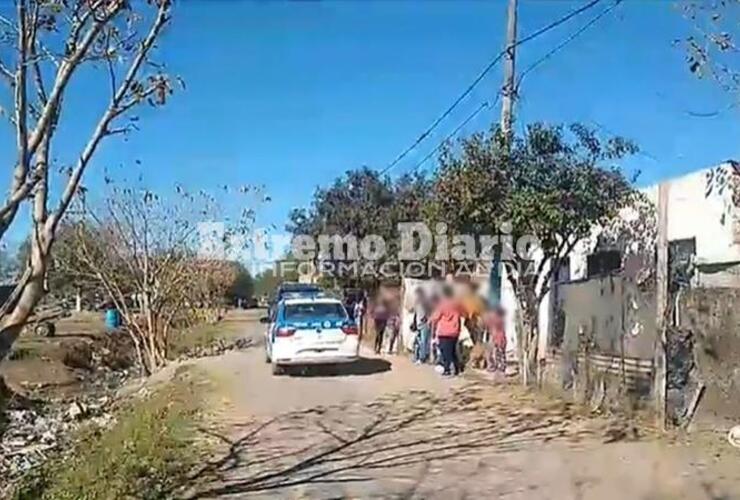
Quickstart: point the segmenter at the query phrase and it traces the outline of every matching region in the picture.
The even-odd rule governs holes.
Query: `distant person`
[[[388,343],[387,354],[395,354],[398,346],[397,346],[401,325],[401,320],[399,308],[395,307],[390,310],[386,325],[386,329],[388,333]]]
[[[382,350],[384,334],[386,327],[389,313],[387,304],[384,301],[380,300],[375,303],[372,313],[375,333],[375,353],[380,354]]]
[[[354,304],[353,313],[354,320],[361,334],[363,330],[363,325],[365,306],[364,295],[360,295]]]
[[[460,303],[463,309],[464,314],[465,336],[460,338],[457,346],[458,352],[458,357],[462,368],[466,367],[470,359],[474,347],[481,342],[484,329],[482,323],[483,314],[486,308],[486,304],[484,300],[478,293],[478,288],[476,283],[468,283],[460,298]],[[485,354],[485,349],[482,345],[480,349],[480,354]]]
[[[477,284],[471,283],[462,298],[462,304],[465,315],[465,324],[471,336],[472,342],[477,343],[481,341],[483,336],[482,318],[486,307],[485,301],[477,292]]]
[[[484,322],[489,342],[489,347],[488,370],[496,374],[505,375],[506,365],[506,352],[507,342],[505,330],[505,312],[503,308],[499,306],[495,306],[485,313],[484,318]]]
[[[415,333],[414,350],[414,363],[421,364],[428,362],[431,339],[431,329],[429,324],[431,313],[431,303],[423,289],[424,288],[418,288],[415,293],[414,314],[411,327]]]
[[[453,291],[450,286],[446,286],[443,292],[443,296],[430,318],[430,322],[434,330],[439,346],[444,376],[453,376],[452,368],[454,371],[454,375],[460,374],[461,369],[457,354],[457,344],[461,331],[461,324],[464,317],[464,313],[463,309],[455,299]]]
[[[435,311],[441,299],[441,292],[435,288],[428,297],[430,314],[428,325],[430,330],[431,342],[431,355],[433,364],[441,367],[442,363],[439,346],[439,340],[437,337],[435,329],[431,322],[431,313]]]
[[[353,320],[355,319],[355,298],[352,296],[348,296],[344,303],[344,305],[345,309],[350,319]]]

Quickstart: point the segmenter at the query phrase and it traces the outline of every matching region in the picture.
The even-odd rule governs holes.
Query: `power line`
[[[433,149],[420,161],[415,165],[412,171],[416,171],[418,169],[444,146],[448,141],[454,137],[473,119],[483,110],[489,107],[489,103],[485,101],[459,125],[449,134]],[[491,108],[495,107],[500,95],[500,92],[497,96]]]
[[[625,0],[616,0],[613,4],[609,6],[556,46],[526,68],[520,75],[516,86],[517,92],[525,76],[535,68],[549,59],[566,46],[573,41],[621,4]]]
[[[597,128],[608,134],[614,136],[619,135],[611,129],[608,128],[602,124],[593,119],[589,119],[590,123],[594,125]],[[641,148],[636,152],[637,155],[642,156],[656,163],[660,163],[659,159],[648,151]]]
[[[382,174],[386,173],[403,159],[425,139],[472,91],[496,64],[506,55],[508,47],[500,52],[493,58],[473,81],[443,113],[408,147],[391,162],[386,168],[381,171]],[[574,17],[591,8],[597,4],[602,0],[590,0],[589,2],[553,22],[518,40],[511,47],[513,48],[528,42],[541,35],[565,23]]]

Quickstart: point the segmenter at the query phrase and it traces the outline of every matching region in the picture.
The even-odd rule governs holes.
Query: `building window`
[[[621,254],[619,250],[601,250],[587,256],[587,277],[601,276],[611,274],[620,270],[622,263]]]

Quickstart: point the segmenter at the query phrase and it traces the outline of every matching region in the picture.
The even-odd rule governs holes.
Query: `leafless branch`
[[[100,142],[106,134],[113,119],[122,114],[119,108],[126,94],[131,86],[156,39],[169,19],[169,6],[168,2],[162,2],[149,32],[143,41],[129,68],[127,73],[120,85],[107,109],[99,121],[91,137],[79,158],[60,200],[58,207],[48,221],[46,231],[53,232],[70,203],[90,159],[96,150]]]

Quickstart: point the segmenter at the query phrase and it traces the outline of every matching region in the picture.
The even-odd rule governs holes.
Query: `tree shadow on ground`
[[[365,376],[390,371],[392,367],[392,363],[384,359],[374,358],[361,358],[351,363],[346,363],[330,365],[321,365],[293,368],[288,370],[287,374],[293,376],[322,377],[351,376]]]
[[[442,460],[446,465],[458,458],[469,458],[484,453],[519,450],[556,439],[577,441],[593,431],[572,425],[574,414],[566,407],[552,408],[512,407],[504,402],[482,404],[476,387],[467,387],[442,400],[422,390],[384,397],[368,403],[351,403],[287,413],[268,420],[243,423],[243,435],[233,437],[207,428],[203,432],[223,445],[222,454],[191,474],[188,498],[210,498],[222,496],[259,494],[286,495],[294,489],[341,488],[349,484],[384,484],[400,471],[409,471],[401,490],[383,497],[411,498],[432,464]],[[327,490],[318,496],[326,497]]]

